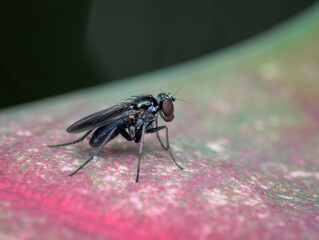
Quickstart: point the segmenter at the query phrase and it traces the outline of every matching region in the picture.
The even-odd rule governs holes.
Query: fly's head
[[[169,122],[173,120],[174,118],[174,105],[173,103],[175,100],[174,96],[171,96],[170,98],[169,94],[161,93],[157,95],[157,101],[159,108],[159,112],[164,121]]]

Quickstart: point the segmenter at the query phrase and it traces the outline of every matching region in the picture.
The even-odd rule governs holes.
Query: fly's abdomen
[[[121,119],[105,126],[100,127],[96,129],[91,138],[89,142],[89,144],[93,147],[99,147],[112,130],[113,129],[116,127],[125,127],[125,120],[123,119]],[[111,137],[111,139],[110,140],[116,137],[119,133],[120,132],[116,130]]]

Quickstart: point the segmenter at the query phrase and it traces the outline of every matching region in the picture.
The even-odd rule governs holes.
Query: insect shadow
[[[156,133],[158,139],[163,149],[168,152],[172,160],[179,169],[184,170],[176,161],[170,147],[169,143],[168,130],[167,126],[158,126],[158,114],[165,122],[171,122],[174,118],[174,107],[175,97],[168,94],[163,92],[158,94],[156,99],[151,95],[143,95],[133,96],[125,101],[121,102],[116,105],[89,115],[77,121],[66,129],[67,133],[75,134],[83,132],[87,132],[80,138],[70,142],[52,145],[47,145],[50,147],[57,147],[75,144],[81,142],[94,130],[93,134],[89,141],[90,146],[97,148],[97,149],[89,159],[84,162],[81,166],[68,176],[73,176],[94,158],[109,141],[121,134],[127,141],[134,141],[139,144],[138,163],[137,167],[136,182],[139,180],[140,164],[143,157],[143,153],[144,135],[150,133]],[[159,130],[165,130],[166,136],[166,144],[164,144],[159,135]]]

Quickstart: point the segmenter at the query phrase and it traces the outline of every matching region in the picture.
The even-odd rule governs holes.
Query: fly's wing
[[[126,117],[130,115],[138,113],[140,111],[130,109],[128,105],[124,104],[119,104],[103,110],[102,110],[87,116],[77,121],[67,128],[66,131],[69,133],[79,133],[84,131],[88,131],[111,123],[124,117]]]

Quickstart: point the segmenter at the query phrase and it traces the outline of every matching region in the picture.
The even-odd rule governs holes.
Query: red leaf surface
[[[315,239],[319,238],[319,163],[319,80],[319,21],[318,5],[310,12],[260,39],[252,40],[238,47],[173,68],[150,74],[116,84],[104,86],[2,111],[0,117],[0,239]],[[67,177],[94,152],[86,140],[80,144],[57,148],[48,148],[47,144],[64,142],[79,137],[66,134],[64,129],[79,118],[98,110],[111,106],[121,99],[140,93],[151,93],[156,95],[160,88],[171,91],[182,88],[177,97],[190,101],[191,105],[180,101],[175,104],[176,116],[174,121],[168,124],[172,148],[178,161],[186,168],[183,172],[173,164],[152,133],[146,137],[139,184],[135,184],[138,146],[119,137],[108,144],[94,160],[73,177]]]

